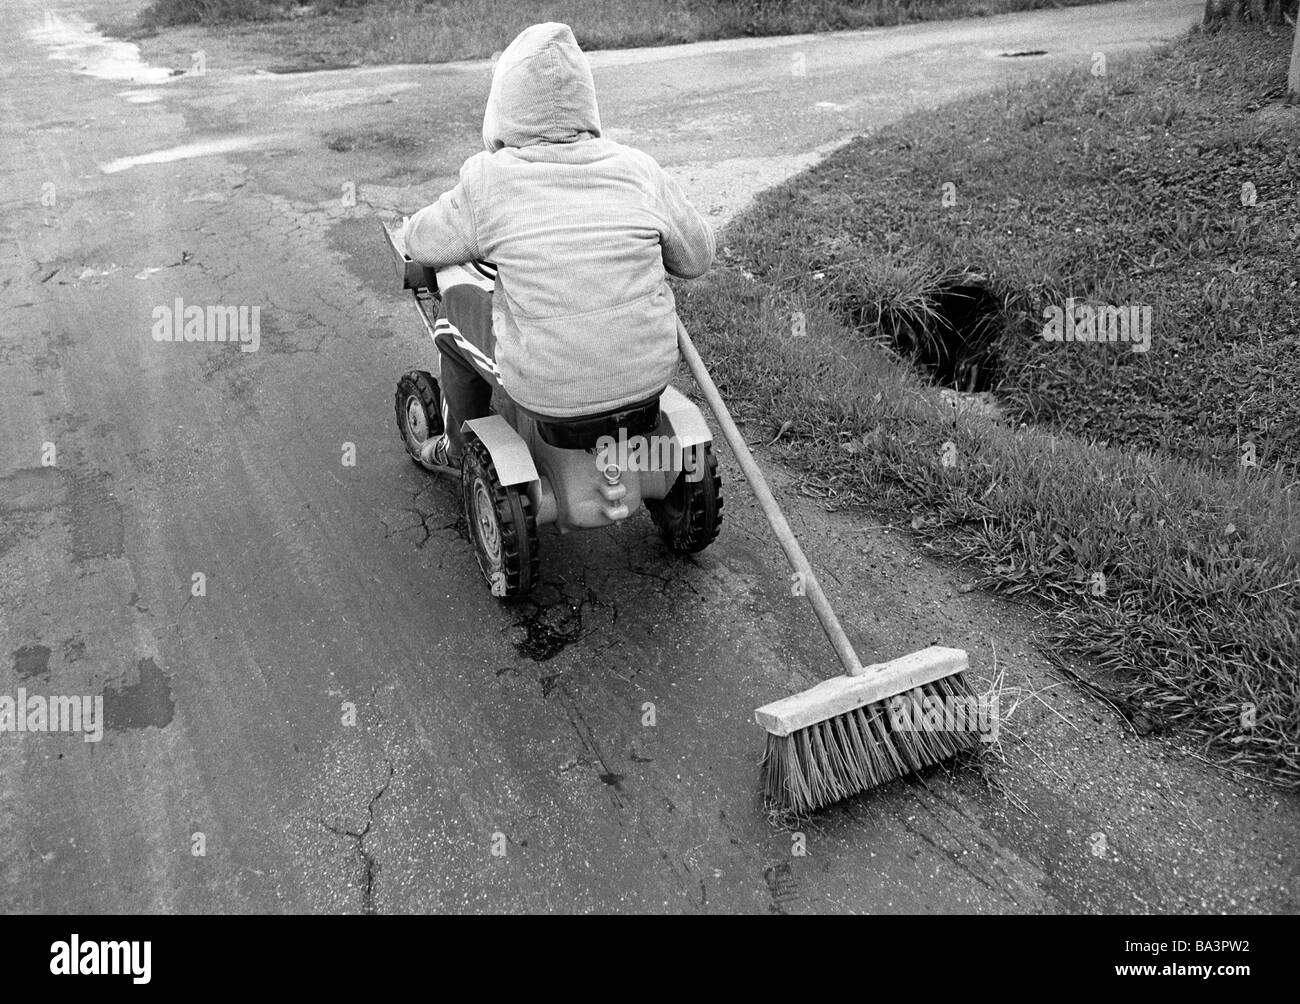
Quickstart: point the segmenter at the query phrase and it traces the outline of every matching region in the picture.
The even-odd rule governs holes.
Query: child
[[[650,155],[603,138],[590,68],[568,25],[547,23],[526,28],[503,53],[496,65],[483,123],[485,151],[462,165],[458,185],[412,217],[403,232],[410,257],[438,270],[457,265],[461,280],[445,286],[434,332],[441,358],[442,428],[425,446],[425,460],[459,466],[464,446],[460,422],[487,415],[493,386],[500,386],[523,410],[545,417],[576,417],[610,410],[655,396],[669,382],[678,361],[675,304],[664,273],[691,279],[708,271],[715,249],[712,229]]]

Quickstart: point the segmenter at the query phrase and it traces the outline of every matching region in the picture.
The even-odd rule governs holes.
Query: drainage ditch
[[[846,301],[841,305],[849,321],[860,330],[877,328],[888,345],[917,369],[932,384],[964,392],[982,392],[994,389],[1001,374],[996,343],[1005,323],[1003,298],[979,277],[967,274],[941,281],[907,307],[893,307],[876,302]]]

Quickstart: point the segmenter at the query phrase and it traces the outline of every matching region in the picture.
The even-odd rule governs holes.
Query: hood
[[[489,153],[505,147],[524,147],[541,143],[568,143],[602,134],[591,69],[569,26],[557,22],[533,25],[519,34],[499,57],[494,73],[483,124],[483,142]]]

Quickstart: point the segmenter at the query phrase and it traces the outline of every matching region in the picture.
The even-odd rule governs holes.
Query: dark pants
[[[443,418],[448,438],[448,457],[453,464],[459,464],[464,448],[464,436],[460,427],[463,421],[488,416],[493,389],[499,386],[499,373],[494,359],[495,343],[492,327],[492,292],[471,284],[458,284],[443,291],[441,305],[435,324],[435,342],[441,357],[440,383]]]

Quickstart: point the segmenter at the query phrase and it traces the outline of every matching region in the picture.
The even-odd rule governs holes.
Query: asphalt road
[[[75,18],[85,5],[5,0],[11,30],[0,39],[4,257],[0,318],[0,694],[102,695],[108,731],[96,744],[72,735],[0,733],[0,909],[15,911],[347,911],[990,912],[1295,910],[1297,799],[1207,768],[1169,741],[1134,737],[1108,708],[1073,692],[1035,650],[1033,612],[962,588],[968,574],[929,560],[902,533],[834,505],[775,469],[775,482],[865,657],[883,659],[936,641],[970,649],[977,683],[1006,674],[1004,741],[979,763],[905,782],[818,815],[795,834],[770,819],[758,800],[754,708],[835,670],[809,610],[788,595],[786,571],[729,457],[723,459],[728,521],[719,543],[692,562],[665,555],[644,512],[608,532],[543,537],[545,585],[532,605],[503,607],[483,587],[459,521],[457,491],[417,470],[403,454],[392,420],[393,383],[432,351],[392,274],[373,217],[376,210],[412,210],[437,194],[476,145],[487,63],[267,75],[218,37],[176,33],[150,43],[145,55],[166,67],[202,47],[207,73],[149,77],[125,52],[86,42]],[[596,54],[596,78],[608,131],[659,156],[719,221],[817,151],[898,115],[1052,66],[1086,64],[1096,50],[1118,55],[1179,34],[1200,15],[1198,2],[1121,4],[863,33]],[[154,310],[182,301],[260,308],[260,348],[153,340]],[[89,16],[122,15],[136,2],[94,4]]]

